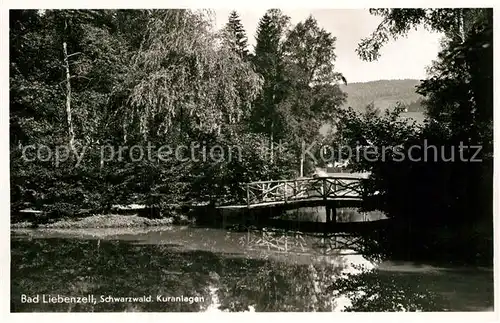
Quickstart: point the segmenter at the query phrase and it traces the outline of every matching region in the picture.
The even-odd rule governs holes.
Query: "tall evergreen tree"
[[[233,10],[229,16],[228,22],[225,27],[227,34],[226,40],[233,51],[245,59],[249,57],[248,44],[248,39],[245,30],[241,21],[238,13]]]

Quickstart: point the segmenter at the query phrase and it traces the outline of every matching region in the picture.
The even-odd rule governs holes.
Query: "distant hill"
[[[407,106],[407,112],[403,113],[403,117],[417,121],[419,123],[423,123],[425,109],[422,104],[423,97],[416,92],[416,87],[421,81],[413,79],[404,79],[402,80],[381,80],[366,82],[349,83],[346,85],[341,85],[341,89],[348,94],[346,103],[342,106],[352,108],[358,111],[364,111],[367,105],[373,102],[376,107],[383,111],[387,109],[391,109],[395,107],[398,101]],[[325,125],[319,130],[323,135],[332,127]]]
[[[421,104],[422,96],[416,93],[416,87],[420,82],[419,80],[407,79],[403,80],[382,80],[358,83],[352,83],[341,86],[342,90],[348,94],[347,101],[344,106],[350,106],[356,110],[363,111],[367,105],[373,102],[376,107],[382,110],[394,107],[398,101],[406,105],[409,112],[425,112]]]

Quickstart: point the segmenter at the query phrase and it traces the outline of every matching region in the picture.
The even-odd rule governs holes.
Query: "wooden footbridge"
[[[364,182],[368,177],[369,173],[336,173],[323,177],[301,178],[286,180],[282,180],[260,181],[242,184],[240,188],[244,191],[245,197],[243,202],[229,205],[220,206],[219,208],[228,209],[248,208],[247,209],[288,205],[297,207],[309,205],[323,205],[327,207],[327,216],[331,208],[335,213],[335,207],[337,202],[352,202],[348,204],[360,204],[367,195],[365,188]]]

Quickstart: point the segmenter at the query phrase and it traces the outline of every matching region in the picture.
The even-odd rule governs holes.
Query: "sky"
[[[335,64],[337,71],[343,73],[349,83],[356,82],[363,82],[384,79],[424,79],[426,75],[426,69],[437,56],[441,34],[426,31],[422,28],[409,32],[406,38],[399,38],[388,43],[381,49],[381,57],[375,62],[364,62],[357,55],[355,51],[360,40],[373,32],[381,21],[380,17],[370,15],[367,9],[283,9],[282,11],[291,18],[292,26],[312,15],[317,20],[319,25],[337,38],[335,52],[337,56]],[[265,12],[265,9],[250,9],[246,8],[240,10],[236,9],[246,30],[251,48],[255,45],[255,33],[258,22]],[[227,21],[231,9],[215,9],[215,20],[216,28],[222,28]]]

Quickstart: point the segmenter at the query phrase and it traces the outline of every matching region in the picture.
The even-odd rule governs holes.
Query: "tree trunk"
[[[303,177],[304,175],[304,156],[301,152],[300,161],[300,177]]]
[[[271,122],[270,137],[270,158],[271,164],[273,163],[274,159],[274,120],[273,118]],[[274,113],[276,108],[275,103],[275,98],[276,84],[274,84],[273,86],[272,103],[273,111]],[[274,118],[274,114],[272,117]]]
[[[273,163],[274,157],[274,123],[273,121],[271,124],[270,142],[270,159],[271,163]]]
[[[74,143],[75,141],[75,137],[72,120],[71,101],[71,91],[70,76],[69,63],[67,51],[67,46],[66,42],[63,42],[64,61],[65,65],[66,75],[66,109],[68,128],[69,142],[69,146],[72,151],[76,150],[75,149]]]
[[[464,13],[464,9],[459,9],[458,20],[458,31],[462,44],[465,40],[465,24]]]
[[[300,156],[300,177],[304,177],[304,153],[301,149]],[[302,145],[303,145],[303,141],[301,137],[301,141]],[[301,147],[303,148],[303,146]]]

